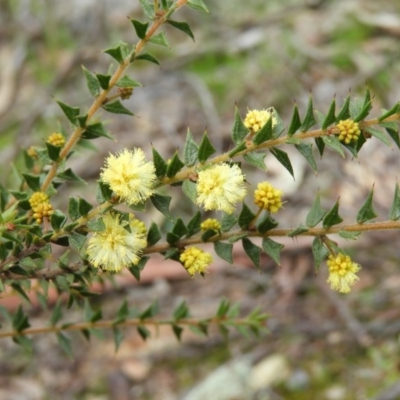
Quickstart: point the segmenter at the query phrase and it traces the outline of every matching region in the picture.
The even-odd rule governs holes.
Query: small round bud
[[[180,256],[180,260],[189,274],[193,277],[195,273],[203,274],[206,270],[213,260],[211,254],[204,251],[197,247],[189,247],[182,252]]]
[[[346,144],[357,141],[358,138],[361,132],[359,128],[359,124],[350,119],[346,119],[348,120],[341,120],[337,125],[338,130],[339,128],[339,140],[345,143]]]
[[[272,115],[272,109],[267,110],[250,110],[246,115],[244,122],[245,127],[252,131],[253,133],[257,133],[267,122],[272,117],[272,126],[275,126],[277,122],[276,118]]]
[[[202,222],[200,226],[201,228],[201,230],[205,231],[211,229],[218,232],[219,231],[221,230],[221,226],[220,222],[216,219],[213,219],[209,218]]]
[[[62,133],[52,133],[47,139],[46,141],[50,144],[56,147],[63,147],[65,143],[65,138]]]
[[[257,188],[254,193],[254,201],[257,206],[261,208],[266,210],[271,213],[276,213],[282,206],[282,198],[283,192],[280,190],[273,187],[270,183],[266,181],[267,182],[262,182],[258,184]]]
[[[121,87],[119,88],[118,89],[118,93],[120,97],[122,100],[129,99],[131,96],[133,92],[133,87]]]

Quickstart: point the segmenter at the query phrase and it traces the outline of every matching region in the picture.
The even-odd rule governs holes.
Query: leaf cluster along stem
[[[14,330],[0,333],[0,339],[9,337],[33,335],[49,333],[56,333],[70,331],[77,331],[95,329],[109,329],[115,327],[149,326],[157,327],[163,325],[174,325],[193,326],[198,327],[206,324],[208,325],[213,324],[217,325],[229,322],[230,325],[243,325],[247,326],[255,323],[246,318],[236,318],[215,317],[204,319],[189,318],[180,320],[170,319],[144,319],[136,318],[117,323],[113,320],[108,320],[92,322],[86,322],[57,326],[58,325],[38,328],[28,328],[21,331]]]
[[[328,228],[311,228],[306,231],[299,234],[298,236],[323,237],[327,235],[336,234],[342,231],[351,232],[361,232],[385,230],[391,230],[400,229],[400,221],[382,221],[363,224],[339,225]],[[208,244],[221,241],[228,240],[232,237],[245,235],[248,237],[286,237],[294,230],[292,229],[272,229],[263,234],[254,231],[238,230],[215,235],[207,240]],[[36,271],[32,271],[32,275],[28,277],[4,271],[0,272],[0,277],[18,280],[29,279],[53,279],[59,275],[65,274],[66,270],[59,267],[53,268],[50,267]],[[147,247],[142,254],[162,253],[174,247],[182,248],[186,246],[195,245],[200,243],[204,243],[200,235],[189,238],[180,240],[173,246],[167,243],[161,243]],[[38,250],[37,247],[32,247],[19,254],[0,263],[0,270],[7,264],[15,263],[32,253]],[[78,263],[69,267],[68,271],[72,273],[80,270],[82,264]]]
[[[65,159],[69,153],[78,141],[86,128],[84,127],[76,127],[63,148],[60,153],[58,161],[54,161],[41,187],[41,191],[46,191],[56,174],[61,161]],[[133,60],[131,60],[132,53],[131,52],[119,66],[110,79],[108,88],[102,90],[100,94],[95,99],[88,111],[87,116],[87,123],[103,104],[110,90],[112,89]],[[133,51],[135,52],[135,58],[143,49],[145,45],[159,28],[162,24],[166,22],[166,13],[162,14],[158,13],[153,23],[147,32],[145,37],[138,42]],[[178,0],[176,4],[172,6],[174,11],[175,11],[186,4],[188,0]]]
[[[302,140],[321,137],[339,133],[339,129],[333,127],[328,130],[318,129],[301,133],[291,136],[286,135],[280,138],[273,139],[258,145],[252,144],[245,149],[237,153],[233,156],[229,155],[230,151],[210,159],[206,163],[184,168],[184,169],[171,178],[165,177],[162,179],[161,184],[167,185],[182,181],[193,175],[200,166],[217,164],[229,161],[234,157],[243,156],[249,153],[256,152],[262,150],[268,149],[285,144],[290,139],[296,138]],[[360,122],[360,129],[379,124],[383,122],[400,121],[400,114],[395,114],[381,121],[377,118]]]

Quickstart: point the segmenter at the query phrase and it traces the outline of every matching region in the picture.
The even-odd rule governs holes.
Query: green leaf
[[[139,326],[138,325],[137,330],[142,339],[145,340],[151,336],[151,334],[149,330],[144,326]]]
[[[234,143],[239,145],[248,133],[249,131],[245,126],[239,112],[237,106],[235,109],[235,117],[234,124],[233,126],[231,135]]]
[[[381,141],[389,147],[391,146],[391,145],[389,140],[382,130],[370,127],[367,127],[365,130],[373,136],[380,140]]]
[[[53,214],[51,215],[50,220],[51,225],[54,231],[57,231],[61,229],[64,225],[67,220],[67,217],[59,210],[55,210]]]
[[[229,264],[233,264],[233,258],[232,254],[233,248],[233,244],[231,243],[218,242],[214,242],[214,249],[217,255],[222,259],[228,262]]]
[[[399,114],[400,112],[400,102],[397,102],[391,109],[383,113],[378,119],[378,121],[382,121],[387,118],[395,114]]]
[[[144,13],[148,19],[153,20],[155,13],[153,4],[148,2],[147,0],[139,0]]]
[[[166,22],[175,28],[185,33],[192,38],[193,42],[195,39],[193,33],[189,25],[185,22],[173,21],[175,20],[168,19]]]
[[[264,160],[266,156],[266,154],[260,153],[248,153],[243,156],[243,158],[248,164],[266,171],[267,169]]]
[[[262,242],[262,247],[265,252],[279,265],[280,265],[280,254],[282,250],[284,247],[284,245],[276,242],[269,238],[264,238]]]
[[[158,225],[153,222],[152,222],[150,227],[147,233],[147,246],[152,246],[158,242],[161,238],[162,237],[158,227]]]
[[[254,219],[255,217],[255,215],[249,208],[245,203],[243,203],[243,207],[238,219],[238,223],[240,227],[244,230],[246,230]]]
[[[323,136],[322,139],[324,143],[325,144],[329,147],[336,151],[338,153],[343,157],[345,157],[345,156],[342,145],[338,138],[335,136]]]
[[[187,231],[188,231],[186,236],[189,237],[198,232],[201,230],[201,214],[199,210],[189,222],[187,225]]]
[[[164,253],[164,258],[167,259],[172,259],[176,261],[179,261],[180,252],[179,251],[177,248],[171,248]]]
[[[78,205],[78,200],[72,197],[69,198],[68,210],[68,214],[73,221],[77,219],[81,216],[79,212]]]
[[[72,168],[69,168],[63,172],[56,175],[59,178],[67,181],[85,183],[86,185],[86,182],[74,173],[71,169]]]
[[[120,329],[116,326],[115,325],[112,329],[113,336],[114,340],[114,343],[115,353],[117,353],[120,346],[124,338],[124,335],[121,329]]]
[[[175,244],[179,241],[179,236],[171,232],[168,232],[166,235],[166,240],[167,242],[171,247],[176,245]]]
[[[25,329],[29,328],[30,326],[29,320],[27,315],[24,312],[21,305],[20,304],[17,310],[12,319],[12,325],[14,330],[18,332],[22,332]]]
[[[209,13],[209,11],[207,7],[202,0],[190,0],[186,3],[188,7],[196,10],[201,11],[208,13]]]
[[[288,129],[287,135],[290,137],[291,136],[301,127],[301,121],[299,113],[297,104],[295,104],[293,111],[292,117],[289,128]]]
[[[372,107],[372,102],[370,94],[370,91],[367,89],[363,104],[361,109],[359,113],[355,116],[354,121],[357,122],[361,121],[362,120],[369,115],[369,113]]]
[[[352,231],[340,230],[338,234],[339,236],[345,239],[352,240],[356,240],[361,234],[361,232],[359,231]]]
[[[338,211],[339,209],[339,199],[338,199],[334,206],[330,211],[326,213],[323,219],[323,226],[324,228],[328,228],[334,225],[341,223],[343,220],[340,216]]]
[[[161,32],[156,35],[152,36],[149,41],[150,42],[154,44],[155,44],[169,48],[170,48],[170,46],[164,33],[165,32]]]
[[[192,134],[189,128],[188,127],[186,139],[183,152],[184,154],[184,162],[186,166],[191,166],[195,164],[197,160],[198,154],[198,146],[195,142],[193,138]]]
[[[173,313],[173,317],[175,321],[186,318],[190,316],[190,314],[189,310],[185,301],[182,301],[175,309]]]
[[[98,80],[93,73],[92,73],[87,69],[83,66],[82,67],[85,77],[87,86],[92,96],[96,97],[100,94],[101,88]]]
[[[58,104],[64,113],[67,118],[73,125],[77,125],[77,117],[80,113],[80,109],[76,107],[72,107],[60,101],[57,101]]]
[[[211,238],[220,233],[212,229],[207,229],[201,236],[201,240],[204,242],[206,242]]]
[[[294,174],[292,166],[289,158],[286,152],[283,151],[277,148],[271,148],[270,151],[274,156],[288,171],[293,177],[294,179]]]
[[[400,147],[400,140],[398,130],[398,126],[396,122],[392,121],[390,122],[381,122],[380,126],[384,127],[389,135],[395,143],[399,149]]]
[[[161,178],[164,177],[167,170],[167,164],[161,156],[154,147],[152,147],[153,161],[155,167],[155,171],[157,178]]]
[[[36,191],[40,191],[40,177],[38,176],[25,173],[22,174],[29,188],[36,192]]]
[[[221,318],[225,317],[228,312],[230,308],[230,303],[228,300],[223,298],[221,300],[218,308],[216,314],[217,317]]]
[[[247,238],[248,234],[247,232],[240,234],[229,237],[228,241],[231,243],[234,243],[238,241],[244,239],[242,238]]]
[[[325,144],[321,137],[317,137],[316,139],[315,137],[315,142],[320,155],[322,157],[324,152]]]
[[[125,76],[119,79],[116,84],[117,87],[123,87],[121,88],[132,87],[141,87],[142,85],[141,83],[137,81],[132,79],[126,75]]]
[[[101,232],[105,231],[106,228],[102,218],[100,217],[98,217],[94,219],[90,219],[87,223],[87,226],[90,231],[93,232]]]
[[[237,222],[237,218],[232,214],[228,214],[224,213],[221,222],[221,231],[224,232],[228,232]]]
[[[313,227],[315,226],[322,220],[326,213],[322,208],[320,202],[320,196],[318,192],[317,195],[311,208],[307,215],[306,220],[306,225],[309,227]]]
[[[335,114],[336,104],[335,99],[334,99],[331,104],[327,115],[322,123],[322,128],[323,130],[327,129],[329,125],[333,124],[336,120]]]
[[[130,49],[128,44],[124,42],[120,41],[118,45],[116,47],[107,49],[103,51],[104,53],[108,54],[116,60],[119,64],[123,63],[125,58],[127,57],[130,52]]]
[[[100,85],[102,89],[106,90],[109,89],[109,83],[111,79],[111,75],[96,74],[96,77],[99,82]]]
[[[373,200],[374,188],[372,188],[366,200],[362,206],[357,214],[357,215],[356,219],[359,224],[363,224],[365,222],[373,219],[377,217],[378,216],[375,211],[373,207]]]
[[[118,100],[111,103],[107,103],[103,105],[102,106],[103,109],[111,113],[118,114],[123,114],[133,116],[135,115],[129,110],[123,106],[119,100]]]
[[[72,359],[74,358],[72,350],[71,342],[69,338],[62,333],[61,332],[57,332],[56,334],[58,342],[61,348],[70,359]]]
[[[144,268],[147,262],[150,258],[149,256],[143,256],[138,263],[139,264],[133,265],[131,265],[128,269],[133,276],[139,281],[140,281],[140,276],[141,272]]]
[[[204,163],[210,156],[216,152],[216,150],[210,141],[208,137],[208,135],[206,131],[203,136],[202,141],[199,147],[198,152],[198,158],[201,163]]]
[[[180,159],[177,151],[176,151],[173,157],[168,164],[167,167],[166,173],[167,177],[171,178],[175,176],[184,166],[185,165]]]
[[[130,20],[134,28],[137,35],[140,39],[144,39],[146,36],[146,34],[149,24],[148,22],[144,23],[141,22],[137,20],[132,19]]]
[[[70,244],[78,250],[81,250],[84,245],[86,240],[86,236],[80,234],[76,232],[72,232],[70,238]]]
[[[139,314],[139,318],[142,320],[144,320],[150,318],[151,318],[157,315],[159,311],[158,302],[156,301],[154,301],[150,306],[146,308],[143,312]]]
[[[287,236],[292,238],[302,234],[308,231],[308,228],[301,224],[300,226],[294,229],[290,232],[289,232]]]
[[[243,248],[246,253],[257,269],[260,269],[260,258],[261,248],[256,245],[248,239],[247,238],[243,238],[242,240]]]
[[[128,305],[127,300],[124,300],[117,312],[116,318],[114,320],[114,325],[117,325],[123,322],[125,322],[129,315],[129,309]]]
[[[192,182],[188,180],[185,180],[182,185],[182,189],[184,194],[194,203],[196,203],[197,195],[197,187],[196,183]]]
[[[155,64],[160,65],[160,64],[157,58],[148,53],[144,53],[135,57],[135,61],[138,60],[143,60],[151,62]]]
[[[301,126],[301,132],[305,132],[309,130],[312,126],[314,126],[317,122],[314,115],[313,103],[313,99],[311,94],[310,94],[307,108],[306,115]]]
[[[187,231],[187,229],[181,218],[178,218],[172,230],[172,232],[180,238],[185,235],[186,235]]]
[[[104,126],[101,122],[99,122],[86,126],[86,130],[82,133],[81,138],[84,139],[89,139],[87,140],[94,139],[100,137],[105,137],[109,139],[114,140],[113,136],[106,130]]]
[[[314,171],[317,172],[317,167],[314,156],[313,157],[312,145],[311,143],[307,143],[301,142],[300,144],[296,145],[295,146],[295,147],[304,157],[308,162]]]
[[[313,241],[312,248],[315,264],[315,269],[318,273],[321,264],[326,258],[328,256],[329,252],[326,248],[321,238],[322,237],[317,236]]]
[[[165,196],[155,193],[150,199],[155,208],[159,211],[165,216],[169,219],[173,218],[172,217],[170,213],[169,208],[171,200],[171,196]]]
[[[253,144],[257,145],[261,144],[273,138],[273,134],[272,123],[273,118],[271,116],[263,126],[256,134],[253,139]]]
[[[93,207],[93,206],[84,199],[83,198],[79,198],[78,203],[78,209],[80,216],[86,216],[90,211]]]
[[[109,201],[111,200],[113,191],[111,189],[108,184],[105,183],[101,181],[97,181],[98,185],[96,193],[96,200],[99,204],[103,204],[104,202]]]
[[[242,142],[231,150],[228,154],[229,157],[231,158],[240,152],[246,149],[247,147],[246,142],[244,141]],[[250,154],[249,152],[248,154]]]
[[[389,213],[389,219],[393,221],[395,221],[399,219],[400,217],[400,192],[398,183],[396,183],[395,191],[393,200]]]
[[[61,319],[63,314],[62,313],[62,301],[59,299],[58,298],[56,305],[55,305],[52,313],[50,319],[50,324],[51,326],[55,326]]]
[[[45,142],[46,147],[49,158],[53,161],[57,161],[59,159],[59,155],[61,151],[61,147],[52,145],[51,143]]]
[[[274,219],[268,214],[266,214],[262,219],[257,222],[257,231],[263,234],[272,229],[278,226],[278,222]]]
[[[340,110],[335,122],[337,123],[341,121],[341,120],[345,120],[349,118],[350,118],[350,94],[346,99],[341,109]]]
[[[181,337],[183,330],[183,328],[177,325],[173,324],[172,327],[173,332],[178,341],[181,341]]]

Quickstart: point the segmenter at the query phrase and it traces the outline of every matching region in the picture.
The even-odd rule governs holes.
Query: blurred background
[[[360,281],[347,297],[331,292],[326,283],[326,271],[315,274],[309,239],[280,240],[285,246],[279,268],[265,255],[260,274],[239,247],[235,248],[235,263],[233,267],[215,257],[214,269],[203,279],[190,279],[180,266],[154,258],[140,286],[124,273],[114,286],[102,292],[96,300],[112,316],[125,296],[131,306],[142,308],[158,297],[167,316],[180,301],[186,300],[195,316],[213,315],[222,296],[241,305],[244,312],[259,306],[271,315],[267,333],[259,339],[245,338],[234,333],[227,344],[216,331],[201,339],[188,331],[179,344],[169,330],[162,330],[145,344],[134,330],[125,330],[126,339],[115,354],[113,338],[107,331],[103,342],[95,338],[89,345],[81,336],[72,336],[75,359],[70,360],[63,354],[52,336],[35,337],[33,353],[25,353],[10,341],[0,341],[0,398],[6,400],[60,399],[105,400],[146,399],[218,400],[255,399],[400,400],[400,295],[398,232],[367,233],[358,242],[339,241],[362,266]],[[117,141],[92,140],[93,149],[81,146],[69,161],[73,171],[89,181],[89,187],[65,185],[53,201],[62,210],[69,195],[81,195],[95,202],[92,189],[107,155],[123,148],[140,147],[150,156],[152,144],[166,159],[182,148],[188,127],[199,143],[205,129],[219,152],[229,150],[235,104],[244,118],[247,109],[274,107],[288,124],[296,101],[303,117],[311,90],[316,110],[326,113],[334,96],[339,108],[351,89],[351,95],[363,97],[367,86],[374,97],[372,116],[400,101],[400,3],[396,0],[270,0],[206,1],[210,15],[183,9],[173,19],[189,22],[195,37],[195,42],[181,32],[164,27],[171,49],[149,45],[148,51],[159,58],[161,67],[144,62],[135,63],[129,75],[143,84],[124,105],[135,113],[135,117],[106,114],[102,117]],[[71,131],[54,98],[86,110],[91,103],[80,65],[96,73],[106,73],[113,60],[100,50],[115,46],[120,39],[131,44],[137,40],[128,17],[144,21],[138,0],[71,0],[67,3],[53,0],[1,0],[0,5],[0,137],[1,183],[12,187],[21,168],[20,150],[41,143],[50,133],[61,130],[67,134]],[[253,185],[267,179],[285,192],[285,208],[277,217],[281,227],[297,227],[305,218],[318,190],[324,209],[331,209],[340,194],[340,215],[350,224],[375,183],[374,206],[381,220],[387,219],[400,165],[398,148],[373,139],[365,145],[356,161],[348,152],[344,158],[328,149],[323,160],[317,158],[317,176],[297,150],[287,147],[295,172],[295,179],[269,155],[266,159],[267,171],[246,170],[247,180]],[[173,211],[187,222],[195,208],[174,196]],[[50,312],[34,305],[31,316],[37,325],[44,325]],[[138,217],[164,224],[162,215],[149,213]],[[68,314],[72,321],[79,321],[82,313],[77,309]],[[7,307],[13,308],[16,304],[9,300]],[[177,195],[178,188],[167,189]]]

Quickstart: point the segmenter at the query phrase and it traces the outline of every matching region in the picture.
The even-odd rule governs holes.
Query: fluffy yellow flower
[[[147,244],[146,237],[142,224],[137,220],[133,218],[128,221],[120,222],[120,215],[105,214],[102,218],[105,226],[105,230],[100,232],[95,232],[89,240],[87,250],[89,262],[95,267],[110,271],[119,271],[125,266],[129,267],[132,264],[136,264],[139,262],[141,253]]]
[[[357,140],[360,134],[359,124],[350,119],[346,119],[348,120],[342,120],[337,124],[337,128],[338,128],[340,132],[339,135],[339,140],[347,144],[348,144]]]
[[[155,168],[153,162],[146,161],[144,152],[137,148],[132,151],[126,149],[116,155],[110,155],[106,160],[106,165],[100,176],[103,182],[108,184],[113,191],[124,201],[128,204],[135,204],[142,203],[155,193],[153,189],[156,181]]]
[[[207,219],[201,223],[200,228],[201,226],[201,230],[206,231],[209,229],[211,229],[215,231],[219,231],[221,230],[221,226],[220,222],[216,219],[209,218]]]
[[[326,282],[330,283],[332,289],[339,291],[341,293],[346,293],[350,292],[351,288],[350,287],[359,279],[356,273],[361,269],[359,265],[353,262],[350,257],[344,254],[340,253],[336,255],[330,255],[328,259],[327,264],[329,268],[329,276]]]
[[[257,206],[266,210],[272,213],[276,213],[282,206],[282,196],[283,192],[280,190],[273,187],[270,183],[266,181],[267,182],[262,182],[258,184],[257,188],[254,194],[254,201]]]
[[[200,171],[198,175],[197,190],[197,194],[198,196],[196,202],[199,205],[203,205],[205,210],[222,210],[229,214],[231,214],[235,209],[236,202],[242,201],[246,194],[246,190],[244,182],[245,178],[240,169],[236,164],[231,165],[224,163],[223,164],[215,165],[210,168]]]
[[[272,126],[275,126],[277,122],[276,118],[272,116],[272,109],[267,109],[269,110],[249,110],[245,117],[244,124],[247,128],[251,130],[255,133],[259,131],[266,123],[270,118],[274,118],[272,120]]]
[[[192,276],[196,273],[202,273],[206,272],[207,267],[211,264],[213,260],[211,254],[205,252],[197,247],[189,247],[182,252],[180,256],[180,260],[190,275]]]

